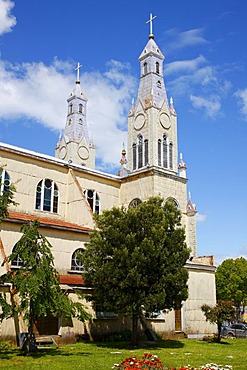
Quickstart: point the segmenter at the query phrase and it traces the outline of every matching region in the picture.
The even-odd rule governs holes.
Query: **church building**
[[[172,200],[182,214],[182,223],[185,228],[187,245],[191,252],[190,257],[186,264],[189,274],[189,297],[182,305],[182,309],[176,311],[153,313],[145,320],[158,333],[169,336],[182,332],[189,337],[201,337],[215,332],[215,326],[206,322],[201,306],[206,303],[213,306],[216,302],[215,281],[215,268],[212,256],[197,256],[196,226],[196,208],[188,195],[187,186],[186,166],[181,154],[178,158],[177,116],[172,97],[167,97],[163,73],[164,56],[154,39],[151,23],[155,17],[149,16],[150,32],[148,40],[139,57],[140,69],[139,87],[135,101],[131,105],[128,116],[128,150],[122,149],[119,172],[115,175],[102,172],[95,168],[96,147],[89,135],[87,121],[87,98],[81,86],[79,72],[81,67],[78,62],[75,87],[67,99],[68,107],[65,128],[56,145],[54,157],[6,144],[0,143],[1,193],[12,183],[16,186],[15,200],[18,205],[9,207],[9,217],[1,224],[0,257],[0,265],[6,256],[10,255],[21,236],[20,225],[34,219],[40,221],[40,232],[51,242],[55,265],[59,273],[62,288],[68,292],[73,299],[78,299],[75,290],[88,292],[90,288],[85,286],[81,274],[83,268],[77,253],[82,253],[94,227],[93,214],[114,207],[135,207],[152,196],[160,195],[165,201]],[[94,338],[107,333],[123,330],[129,324],[113,313],[94,311],[88,302],[84,304],[93,317],[86,325],[76,320],[68,321],[50,317],[37,323],[35,331],[39,334],[59,335],[63,337],[88,333]],[[17,323],[11,318],[0,323],[0,333],[3,338],[12,337],[25,330],[25,325],[21,320]],[[0,266],[0,275],[4,274],[7,269],[18,269],[23,261],[18,259],[9,266]],[[0,288],[8,292],[8,286]]]

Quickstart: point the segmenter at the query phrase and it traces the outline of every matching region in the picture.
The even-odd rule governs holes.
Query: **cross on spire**
[[[149,38],[153,38],[154,37],[153,32],[153,28],[152,30],[153,26],[152,24],[153,20],[158,16],[153,16],[151,12],[150,15],[150,17],[148,21],[147,20],[146,24],[150,23],[150,31]]]
[[[83,66],[79,64],[81,63],[78,62],[77,67],[75,69],[77,72],[77,78],[76,82],[79,83],[80,83],[80,78],[79,74],[80,68]]]

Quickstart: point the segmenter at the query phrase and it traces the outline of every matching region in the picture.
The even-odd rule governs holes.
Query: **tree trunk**
[[[33,332],[34,322],[35,321],[34,319],[32,305],[32,301],[30,301],[30,317],[29,321],[28,330],[27,336],[23,346],[23,350],[25,354],[27,354],[31,352],[35,352],[37,351],[37,347],[35,337]]]
[[[137,346],[138,344],[138,314],[136,313],[132,313],[132,328],[131,343],[133,346]]]
[[[221,339],[221,330],[222,324],[218,322],[217,325],[218,332],[217,335],[217,342],[220,343]]]

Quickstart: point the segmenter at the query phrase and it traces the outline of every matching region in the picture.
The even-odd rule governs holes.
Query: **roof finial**
[[[81,66],[79,62],[78,61],[77,68],[74,69],[77,71],[77,76],[76,83],[79,84],[80,84],[80,80],[79,71],[82,66],[82,64]]]
[[[150,17],[148,21],[147,20],[146,24],[150,23],[150,31],[149,38],[154,38],[152,26],[152,22],[156,17],[157,16],[152,16],[152,13],[150,13]]]

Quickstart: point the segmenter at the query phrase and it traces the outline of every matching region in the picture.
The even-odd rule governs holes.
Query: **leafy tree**
[[[40,234],[38,229],[39,224],[36,220],[31,223],[23,225],[21,229],[23,235],[17,243],[14,252],[8,257],[7,262],[11,263],[19,257],[22,261],[21,267],[15,271],[11,271],[6,274],[5,279],[13,284],[13,290],[14,294],[18,295],[18,300],[16,300],[12,311],[22,312],[24,320],[27,322],[28,330],[28,335],[24,350],[27,352],[34,349],[29,345],[32,343],[34,322],[39,318],[44,317],[49,313],[56,317],[63,315],[69,317],[73,316],[78,318],[83,321],[89,318],[82,304],[72,302],[66,294],[61,289],[59,283],[59,276],[54,266],[53,257],[51,250],[51,245],[44,236]],[[5,306],[5,312],[9,315],[10,311]]]
[[[243,311],[247,301],[247,260],[242,257],[235,259],[228,259],[222,262],[222,264],[217,267],[216,274],[216,287],[217,299],[224,300],[229,300],[233,301],[238,310],[238,315],[241,311],[241,306]]]
[[[95,215],[97,230],[91,236],[90,242],[82,256],[84,267],[83,275],[86,285],[93,287],[93,294],[90,298],[95,305],[99,304],[102,309],[126,315],[132,315],[132,343],[137,345],[137,334],[138,320],[143,311],[150,312],[154,310],[167,310],[181,306],[181,302],[187,298],[188,292],[187,285],[188,273],[184,266],[189,256],[189,252],[185,242],[185,232],[181,224],[181,214],[172,202],[168,202],[163,206],[163,200],[159,197],[153,197],[134,208],[124,209],[115,208],[104,211],[102,215]]]
[[[16,205],[18,204],[14,201],[14,197],[16,189],[14,185],[10,185],[9,187],[5,189],[2,193],[0,191],[0,231],[1,229],[1,225],[4,219],[8,217],[8,207],[11,205]],[[6,295],[3,291],[0,294],[0,306],[1,308],[0,321],[5,317],[7,318],[13,315],[13,311],[11,305],[8,304],[6,299]],[[6,257],[2,240],[0,235],[0,249],[2,257],[5,259]],[[0,176],[2,171],[2,167],[0,165]],[[0,190],[1,188],[2,183],[0,181]],[[1,284],[1,280],[0,278],[0,282]]]
[[[220,342],[221,338],[221,332],[222,324],[226,321],[232,321],[235,315],[235,309],[232,303],[233,302],[222,301],[218,301],[218,302],[214,307],[208,306],[210,305],[205,304],[201,307],[202,311],[203,311],[207,321],[217,324],[217,331],[218,329],[217,337],[217,341]]]
[[[0,191],[0,227],[2,222],[7,216],[8,218],[8,207],[11,205],[17,205],[17,204],[14,200],[14,195],[16,190],[14,185],[10,185],[9,187],[5,189],[2,193]],[[0,165],[0,176],[2,172],[2,167]],[[1,188],[2,183],[0,181],[0,190]]]

